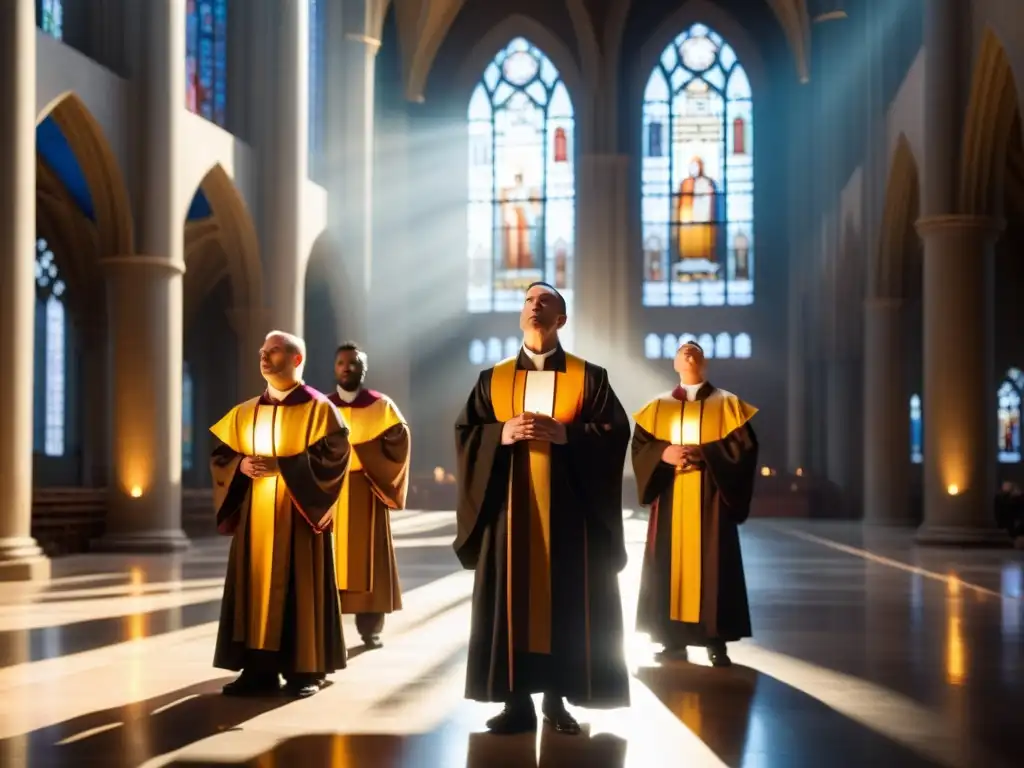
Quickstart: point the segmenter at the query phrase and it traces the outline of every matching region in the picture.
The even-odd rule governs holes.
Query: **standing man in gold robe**
[[[401,413],[393,401],[385,395],[363,387],[367,371],[368,356],[352,341],[338,347],[335,359],[336,391],[328,397],[339,409],[349,429],[352,455],[348,478],[342,492],[336,515],[335,531],[347,529],[347,536],[338,536],[337,543],[347,540],[348,547],[336,551],[336,566],[339,574],[346,574],[347,589],[341,592],[342,614],[355,614],[357,628],[366,649],[382,648],[381,636],[386,614],[402,609],[401,590],[390,524],[390,511],[404,509],[408,486],[410,454],[410,431]]]
[[[547,283],[535,283],[527,289],[520,320],[525,342],[519,354],[482,372],[456,424],[458,502],[455,552],[465,568],[475,570],[466,688],[467,699],[504,703],[504,710],[486,724],[493,733],[510,734],[537,729],[537,716],[531,694],[544,693],[542,716],[557,732],[579,734],[580,726],[565,708],[563,700],[589,708],[617,708],[629,704],[628,676],[624,657],[622,608],[617,575],[626,564],[622,507],[623,466],[629,438],[629,421],[603,369],[564,351],[557,336],[567,320],[565,299]]]
[[[214,661],[216,668],[242,671],[240,676],[222,689],[226,695],[263,695],[278,691],[283,674],[288,692],[297,697],[313,696],[323,684],[326,675],[347,665],[331,532],[334,510],[347,475],[350,453],[348,433],[338,411],[323,394],[303,384],[301,376],[305,361],[305,344],[301,338],[275,330],[267,335],[260,351],[261,372],[268,385],[264,393],[233,408],[210,430],[217,439],[211,461],[218,532],[232,537]]]
[[[711,663],[718,667],[731,665],[725,644],[751,635],[750,617],[737,527],[749,516],[758,452],[757,438],[748,422],[758,410],[732,394],[705,381],[706,362],[702,347],[691,341],[679,347],[674,365],[681,382],[674,390],[651,401],[637,413],[632,445],[632,460],[641,504],[651,507],[638,607],[637,630],[649,632],[654,641],[662,643],[667,654],[685,659],[687,645],[706,646]]]

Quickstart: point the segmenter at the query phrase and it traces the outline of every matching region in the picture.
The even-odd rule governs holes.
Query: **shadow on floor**
[[[0,741],[0,765],[12,768],[23,766],[54,768],[93,766],[108,768],[135,768],[153,756],[175,751],[203,739],[235,728],[245,722],[288,703],[293,700],[284,696],[246,699],[220,695],[221,687],[233,677],[208,681],[121,707],[94,712],[19,736]]]
[[[937,764],[834,710],[800,690],[756,670],[740,665],[720,669],[672,660],[660,666],[640,667],[635,675],[679,720],[730,768],[816,768],[827,762],[830,768],[873,766],[890,766],[902,768],[933,768]]]

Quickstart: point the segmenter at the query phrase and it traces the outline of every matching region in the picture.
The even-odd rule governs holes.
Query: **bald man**
[[[672,391],[654,399],[636,414],[632,446],[632,461],[641,504],[651,507],[636,626],[664,646],[665,653],[685,660],[688,645],[705,646],[713,667],[730,666],[726,643],[751,635],[751,624],[737,528],[749,516],[759,445],[749,422],[758,409],[707,381],[704,349],[692,341],[679,347],[673,364],[681,383]]]
[[[217,668],[242,671],[240,677],[223,688],[224,695],[257,696],[277,692],[283,675],[289,694],[302,698],[318,692],[327,674],[345,666],[346,659],[331,529],[334,510],[342,489],[350,458],[349,434],[338,411],[325,396],[301,382],[306,353],[303,339],[275,330],[268,334],[260,350],[261,372],[268,385],[264,393],[233,408],[210,430],[217,439],[211,461],[218,532],[232,536],[214,663]]]

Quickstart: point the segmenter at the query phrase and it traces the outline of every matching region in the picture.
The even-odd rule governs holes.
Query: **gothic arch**
[[[751,35],[729,12],[707,0],[688,0],[663,20],[654,33],[643,45],[627,81],[632,88],[624,105],[631,115],[641,115],[645,89],[652,71],[668,45],[692,25],[696,23],[705,24],[724,38],[734,50],[750,82],[755,108],[764,98],[763,94],[768,82],[764,61],[759,49]],[[632,123],[639,124],[639,120],[633,119]]]
[[[407,99],[416,102],[423,102],[428,78],[434,62],[443,42],[466,0],[438,0],[434,2],[417,3],[413,2],[396,3],[396,11],[403,56]]]
[[[887,184],[879,242],[872,259],[869,293],[873,298],[902,299],[909,298],[914,291],[910,283],[913,265],[909,255],[917,246],[918,241],[913,226],[919,211],[919,176],[916,162],[908,139],[902,132],[898,138],[890,166]]]
[[[1019,107],[1016,87],[1009,59],[1001,42],[991,28],[985,28],[974,69],[962,140],[960,206],[961,213],[988,216],[1002,216],[1004,177],[1011,132]]]
[[[260,260],[258,239],[254,224],[242,197],[224,168],[218,163],[210,169],[200,183],[198,189],[209,205],[210,215],[185,221],[185,258],[187,271],[185,277],[186,324],[193,319],[204,298],[225,277],[230,280],[233,307],[225,308],[236,314],[250,315],[262,305],[263,287],[262,266]]]
[[[56,98],[39,116],[37,124],[41,125],[48,119],[52,119],[67,142],[77,161],[85,180],[91,199],[95,229],[96,258],[130,255],[133,251],[132,212],[122,172],[100,126],[79,96],[69,91]]]
[[[456,93],[460,94],[463,104],[468,105],[474,90],[487,66],[492,62],[496,54],[517,37],[523,37],[542,51],[551,61],[559,72],[571,99],[576,116],[577,132],[577,145],[579,145],[579,129],[582,123],[590,123],[583,107],[588,103],[585,83],[575,59],[566,43],[544,25],[530,17],[520,14],[512,14],[496,24],[471,48],[458,72],[456,79]]]

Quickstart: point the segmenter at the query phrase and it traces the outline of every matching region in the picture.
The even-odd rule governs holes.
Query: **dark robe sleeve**
[[[328,529],[332,521],[332,509],[339,497],[350,460],[351,449],[348,437],[348,429],[341,424],[339,415],[339,422],[335,430],[309,447],[306,451],[292,456],[278,458],[278,467],[295,507],[317,534]]]
[[[497,422],[490,401],[491,370],[482,372],[455,425],[457,496],[457,535],[453,546],[456,554],[464,568],[475,569],[480,550],[483,531],[499,512],[507,494],[512,453],[511,446],[503,446],[501,442],[502,423]]]
[[[655,438],[652,434],[637,424],[633,432],[631,447],[632,462],[640,504],[646,506],[653,504],[674,480],[675,468],[661,459],[662,455],[669,442]]]
[[[218,532],[224,535],[232,535],[237,527],[252,481],[241,472],[240,467],[243,456],[213,437],[215,445],[212,451],[210,466],[213,483],[213,501]]]
[[[383,432],[376,439],[353,445],[353,450],[360,460],[365,477],[369,480],[374,492],[389,509],[395,510],[404,509],[406,501],[409,479],[410,435],[409,428],[404,424],[396,424]]]
[[[700,445],[706,471],[710,474],[725,509],[735,524],[741,524],[748,518],[755,480],[758,454],[758,442],[751,426],[747,424],[720,440]]]
[[[587,363],[586,396],[579,419],[566,427],[567,443],[552,447],[552,456],[563,456],[569,468],[574,493],[588,519],[597,526],[591,532],[606,543],[607,553],[620,571],[626,564],[622,502],[622,484],[624,464],[630,436],[628,416],[611,387],[605,370]]]

